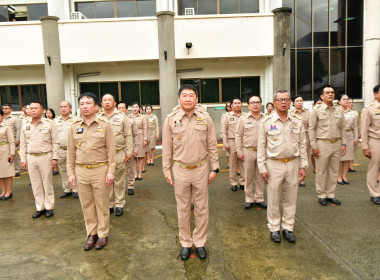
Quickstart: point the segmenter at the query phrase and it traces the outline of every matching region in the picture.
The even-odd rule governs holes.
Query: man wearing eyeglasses
[[[236,149],[238,158],[243,162],[245,178],[245,209],[249,209],[255,204],[260,207],[267,208],[267,205],[264,201],[264,182],[259,171],[257,163],[257,147],[259,128],[262,120],[264,116],[261,112],[261,104],[262,100],[260,96],[250,96],[247,101],[249,112],[239,119],[235,135]],[[255,195],[253,192],[253,182],[254,176],[256,177],[255,188]]]
[[[333,104],[335,96],[334,89],[329,85],[322,87],[321,97],[323,104],[315,106],[310,115],[309,124],[309,131],[310,143],[314,157],[316,158],[316,190],[320,205],[327,206],[327,201],[336,205],[342,204],[339,200],[335,198],[335,193],[337,181],[339,164],[341,156],[345,155],[346,151],[346,133],[344,113],[342,108]]]
[[[263,119],[259,130],[258,151],[257,157],[258,165],[261,175],[267,186],[268,205],[267,212],[268,226],[271,233],[270,235],[272,240],[277,243],[281,243],[280,227],[282,227],[285,239],[293,244],[296,240],[293,230],[295,219],[297,195],[299,182],[304,180],[306,173],[305,169],[308,167],[305,132],[301,117],[288,111],[291,103],[289,91],[284,90],[280,90],[275,93],[273,101],[276,111]],[[282,224],[281,221],[280,204],[281,196],[283,209]]]

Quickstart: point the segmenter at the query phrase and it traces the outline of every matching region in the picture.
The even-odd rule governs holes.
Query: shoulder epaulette
[[[288,112],[292,112],[292,113],[296,110],[293,108],[288,110],[290,111]]]
[[[173,116],[176,112],[177,111],[172,111],[171,113],[166,116],[169,117]]]
[[[261,122],[264,123],[265,122],[272,117],[272,115],[268,115],[262,119]]]
[[[53,122],[53,120],[46,118],[44,119],[47,120],[49,122]]]
[[[102,115],[98,115],[98,117],[97,115],[98,119],[107,123],[109,123],[109,120],[105,117]]]
[[[313,108],[315,109],[320,107],[322,105],[320,104],[316,104]]]
[[[298,119],[302,120],[302,117],[295,113],[291,112],[290,115]]]
[[[376,103],[371,103],[367,105],[364,107],[367,108],[374,105]]]
[[[246,112],[242,112],[242,114],[238,117],[240,118],[244,117],[247,113]]]

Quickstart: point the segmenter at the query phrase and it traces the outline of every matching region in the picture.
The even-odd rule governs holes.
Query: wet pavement
[[[244,191],[231,192],[228,180],[228,172],[222,171],[209,189],[210,199],[210,220],[208,241],[206,245],[209,255],[205,261],[193,256],[185,262],[177,258],[181,247],[179,243],[175,200],[172,188],[166,184],[161,168],[161,158],[157,159],[154,166],[148,166],[142,181],[136,182],[135,196],[126,196],[127,203],[122,217],[111,216],[109,242],[103,250],[84,251],[83,246],[86,236],[83,218],[79,200],[72,198],[58,199],[61,193],[60,176],[54,176],[56,205],[54,217],[35,219],[31,217],[35,210],[34,201],[27,173],[14,180],[13,198],[7,201],[0,201],[0,279],[279,279],[380,279],[380,214],[380,206],[371,203],[365,181],[367,161],[357,150],[356,173],[349,173],[350,185],[337,186],[337,198],[343,202],[341,206],[319,206],[315,192],[314,177],[311,167],[308,171],[305,188],[299,189],[295,230],[297,241],[294,245],[283,239],[281,245],[271,241],[267,225],[265,209],[255,208],[244,210]],[[223,151],[219,149],[221,168],[227,167]]]

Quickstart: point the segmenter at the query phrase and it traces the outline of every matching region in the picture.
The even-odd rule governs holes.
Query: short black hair
[[[228,102],[230,104],[229,107],[230,109],[231,107],[231,101],[228,100],[227,102],[226,100],[225,109],[228,113],[227,106],[228,108]]]
[[[102,95],[102,100],[105,95],[109,95],[114,99],[112,100],[116,101],[114,96],[110,93],[106,93]]]
[[[2,108],[4,108],[4,106],[8,106],[12,109],[13,109],[11,105],[7,103],[6,103],[2,105]]]
[[[327,88],[331,88],[335,89],[331,86],[333,85],[327,84],[323,86],[320,93],[321,96],[324,92],[324,89]]]
[[[345,96],[349,97],[348,96],[348,95],[344,93],[342,95],[341,93],[338,97],[338,101],[339,101]]]
[[[374,94],[375,93],[378,93],[380,89],[380,85],[376,85],[373,89]]]
[[[183,90],[188,89],[193,90],[198,98],[198,93],[196,87],[190,84],[184,84],[179,88],[178,95],[179,96],[180,96]]]
[[[93,99],[94,103],[94,104],[99,106],[99,102],[97,96],[90,92],[84,92],[86,93],[82,93],[78,98],[78,104],[82,98],[87,97],[91,99]]]
[[[148,104],[146,104],[145,107],[145,112],[148,106],[149,107],[150,107],[153,113],[153,109],[152,105]]]
[[[26,107],[27,106],[31,104],[29,103],[23,103],[22,107]]]
[[[119,104],[125,104],[126,109],[128,107],[126,102],[122,101],[120,101],[117,103],[117,107]]]
[[[268,108],[268,105],[272,105],[273,109],[274,108],[274,104],[272,102],[268,102],[265,107]]]
[[[318,102],[323,100],[319,97],[316,97],[314,100],[314,105]]]
[[[231,105],[234,101],[235,100],[240,100],[241,103],[242,101],[243,100],[239,97],[233,97],[231,100]]]
[[[55,112],[52,108],[48,108],[45,113],[45,118],[46,116],[46,112],[49,111],[52,113],[53,117],[53,120],[56,116]]]
[[[44,108],[44,107],[40,101],[31,101],[33,102],[29,102],[31,103],[27,105],[31,105],[32,103],[36,103],[40,105],[43,110]]]
[[[249,104],[249,100],[254,97],[256,97],[260,99],[260,102],[262,102],[262,98],[260,96],[254,95],[252,95],[248,97],[247,100],[247,104]]]
[[[291,98],[291,99],[293,103],[294,103],[296,99],[300,97],[300,99],[301,97],[303,101],[303,97],[299,95],[297,95]]]

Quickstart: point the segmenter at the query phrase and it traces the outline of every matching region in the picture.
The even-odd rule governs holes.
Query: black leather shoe
[[[266,209],[267,207],[267,203],[263,201],[261,202],[256,203],[256,205]]]
[[[53,171],[53,176],[55,176],[59,174],[59,172],[57,171]]]
[[[304,187],[307,186],[303,183],[299,183],[299,187]]]
[[[116,207],[115,214],[116,216],[120,216],[123,215],[123,208],[119,207]]]
[[[46,215],[46,219],[47,218],[54,216],[54,214],[53,209],[49,210],[46,210],[45,217]]]
[[[337,205],[341,205],[341,201],[337,200],[339,199],[333,198],[327,198],[326,200],[332,203]]]
[[[345,184],[349,185],[351,183],[348,181],[342,180],[343,184]]]
[[[244,191],[245,187],[244,185],[240,185],[240,189]]]
[[[128,195],[134,195],[134,190],[132,189],[128,189]]]
[[[380,197],[371,197],[371,201],[376,204],[379,205],[380,205]]]
[[[16,175],[13,177],[20,177],[20,173],[18,172],[14,174]]]
[[[187,260],[190,256],[191,248],[187,247],[183,247],[181,250],[180,255],[182,260]]]
[[[196,247],[196,252],[199,258],[201,259],[205,259],[207,256],[207,252],[205,248],[206,247]]]
[[[79,194],[77,192],[73,192],[73,197],[75,198],[79,198]]]
[[[321,204],[323,206],[327,206],[327,202],[326,198],[319,198],[319,204]]]
[[[40,210],[42,211],[37,211],[34,213],[32,217],[34,218],[38,218],[45,214],[46,210]]]
[[[281,238],[280,231],[273,231],[275,232],[271,232],[271,238],[274,242],[279,243],[281,242]]]
[[[337,184],[342,185],[344,185],[344,182],[342,181],[337,181]]]
[[[235,191],[233,192],[237,191],[237,185],[233,185],[231,188],[231,191]]]
[[[296,241],[296,238],[293,232],[291,231],[289,231],[285,229],[284,231],[283,229],[283,234],[285,238],[288,242],[293,243]]]
[[[245,207],[244,205],[245,209],[250,209],[253,205],[254,203],[249,202],[245,202]]]
[[[72,196],[72,192],[65,192],[59,197],[61,198],[65,198],[71,196]]]
[[[114,212],[114,208],[110,208],[110,214],[113,214]]]
[[[352,173],[350,172],[356,172],[356,170],[349,168],[348,172]]]
[[[12,193],[8,196],[3,196],[2,195],[1,200],[7,200],[13,197],[13,193]]]

